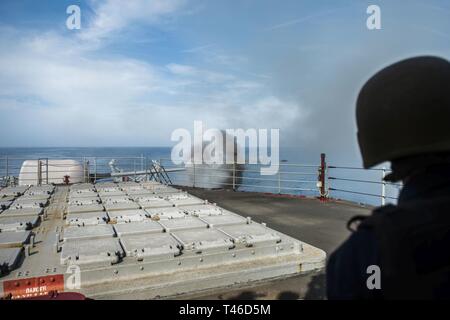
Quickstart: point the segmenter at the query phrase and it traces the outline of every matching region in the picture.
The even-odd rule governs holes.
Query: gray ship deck
[[[132,183],[73,184],[70,188],[58,186],[48,202],[49,193],[54,187],[22,187],[3,189],[3,198],[16,197],[12,206],[1,213],[4,254],[15,252],[25,244],[26,260],[5,261],[15,270],[3,277],[3,294],[13,291],[18,298],[49,291],[49,287],[32,283],[56,282],[60,286],[57,290],[67,289],[69,278],[63,275],[67,266],[81,268],[81,292],[92,298],[106,298],[146,299],[150,298],[219,299],[260,298],[265,299],[324,298],[324,272],[312,272],[323,267],[326,253],[331,252],[348,236],[344,223],[353,215],[370,213],[368,209],[347,202],[333,201],[322,202],[316,199],[221,190],[207,190],[182,187],[188,193],[154,182]],[[22,230],[25,226],[17,222],[37,216],[43,221],[32,232]],[[23,235],[28,235],[27,239],[15,239]],[[30,221],[25,228],[30,229]]]
[[[371,207],[365,207],[350,202],[335,200],[330,200],[323,202],[317,199],[275,195],[250,192],[235,192],[227,190],[209,190],[189,188],[184,188],[190,193],[199,197],[206,198],[224,208],[245,216],[249,216],[257,222],[264,222],[283,233],[306,242],[325,251],[327,256],[337,248],[348,236],[349,232],[346,228],[346,223],[353,215],[366,215],[370,214]],[[205,294],[188,296],[189,298],[210,299],[324,299],[326,295],[325,276],[324,271],[319,271],[265,283],[255,284],[250,287],[212,292]]]

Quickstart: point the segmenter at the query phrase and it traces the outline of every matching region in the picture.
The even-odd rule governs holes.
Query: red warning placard
[[[3,281],[3,288],[4,296],[13,299],[20,299],[29,298],[48,295],[52,291],[56,291],[60,292],[64,291],[64,275],[61,274],[57,275],[53,275],[13,280]]]

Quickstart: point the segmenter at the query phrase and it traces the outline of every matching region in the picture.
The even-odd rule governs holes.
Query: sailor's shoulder
[[[402,211],[402,207],[401,209],[398,205],[389,204],[387,205],[375,208],[372,212],[371,215],[361,218],[358,225],[358,231],[362,230],[373,229],[377,225],[381,224],[388,217],[392,216],[392,215]]]

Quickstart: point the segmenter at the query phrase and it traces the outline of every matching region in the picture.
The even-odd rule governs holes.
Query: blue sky
[[[282,146],[298,146],[299,152],[314,153],[325,151],[349,160],[359,157],[355,136],[354,105],[359,88],[377,70],[400,59],[423,54],[431,54],[450,58],[450,4],[446,1],[364,1],[352,0],[330,1],[208,0],[62,1],[31,1],[1,0],[0,5],[0,146],[171,146],[170,135],[175,128],[192,129],[194,120],[203,120],[209,128],[279,128]],[[382,14],[382,30],[370,31],[366,28],[366,7],[371,4],[379,4]],[[67,17],[66,9],[71,3],[81,7],[82,30],[68,30],[65,25]]]

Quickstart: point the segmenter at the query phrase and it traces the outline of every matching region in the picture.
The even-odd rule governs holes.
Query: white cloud
[[[91,5],[95,14],[94,19],[89,23],[88,27],[81,32],[81,38],[85,40],[101,40],[117,32],[122,30],[131,25],[138,24],[152,25],[160,22],[165,18],[169,18],[182,8],[187,0],[129,0],[125,1],[119,0],[105,0],[107,1],[92,0]]]
[[[83,46],[77,38],[66,38],[54,33],[36,35],[5,28],[0,34],[0,108],[5,122],[0,129],[0,135],[15,137],[1,142],[2,144],[79,146],[84,145],[169,145],[171,131],[179,127],[191,128],[194,120],[203,120],[209,127],[228,128],[243,127],[269,128],[289,125],[296,117],[296,109],[292,104],[272,95],[264,85],[237,75],[184,64],[172,63],[162,67],[139,60],[115,56],[97,55],[91,46]]]
[[[166,65],[167,68],[172,74],[185,77],[195,77],[198,81],[202,82],[217,83],[223,83],[236,80],[236,77],[230,74],[201,69],[188,65],[184,65],[173,63]]]

